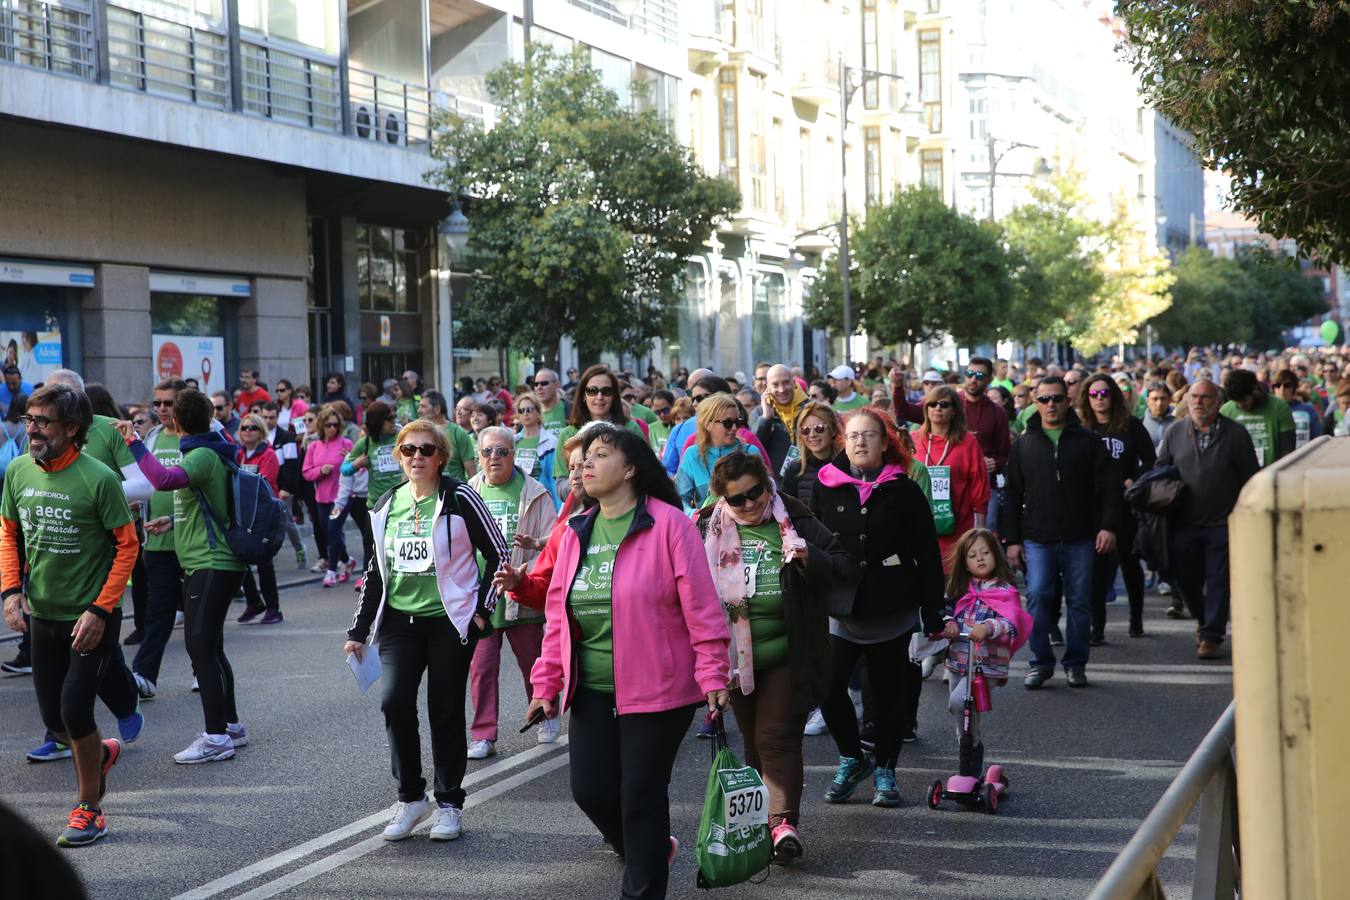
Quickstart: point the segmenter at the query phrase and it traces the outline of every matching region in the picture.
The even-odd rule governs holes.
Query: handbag
[[[696,880],[698,887],[706,889],[729,886],[750,881],[755,875],[768,870],[773,852],[768,819],[768,793],[758,772],[741,761],[728,745],[722,714],[714,719],[714,734],[711,742],[712,763],[708,779],[696,847],[698,869]]]

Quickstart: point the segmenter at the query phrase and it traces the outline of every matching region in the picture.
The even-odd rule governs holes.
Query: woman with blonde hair
[[[712,469],[721,458],[737,450],[758,455],[759,449],[741,440],[739,432],[746,422],[745,412],[737,401],[728,393],[717,393],[703,397],[697,406],[695,440],[683,453],[675,478],[677,490],[683,502],[691,509],[698,509],[708,498]]]
[[[974,434],[967,429],[963,400],[955,389],[946,384],[931,388],[924,399],[922,424],[911,434],[915,447],[915,458],[923,462],[928,471],[931,488],[930,503],[932,507],[945,573],[951,573],[953,564],[950,553],[959,536],[973,528],[983,527],[990,495],[989,479],[982,451]]]
[[[837,412],[828,404],[815,401],[809,401],[802,406],[797,419],[796,440],[798,458],[788,460],[780,474],[782,492],[810,506],[817,482],[817,474],[822,467],[832,461],[842,447],[842,430]]]

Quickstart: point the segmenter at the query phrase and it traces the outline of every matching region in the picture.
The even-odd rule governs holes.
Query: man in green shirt
[[[829,374],[829,383],[837,391],[837,396],[833,404],[835,411],[841,414],[868,405],[868,398],[855,391],[855,373],[851,366],[845,365],[836,366]]]
[[[534,391],[539,400],[540,408],[541,427],[557,438],[568,423],[570,408],[561,394],[558,374],[553,370],[545,368],[536,372],[533,384]]]
[[[1220,414],[1243,425],[1251,438],[1258,463],[1263,467],[1295,450],[1296,426],[1290,408],[1283,400],[1267,394],[1260,386],[1254,373],[1245,369],[1232,369],[1224,378],[1224,389],[1229,399],[1219,409]]]
[[[444,468],[444,472],[462,481],[466,481],[477,472],[473,439],[466,430],[448,419],[449,411],[446,399],[441,392],[430,390],[423,393],[419,401],[418,410],[419,417],[427,419],[445,430],[449,439],[451,451]]]
[[[523,570],[543,548],[555,519],[555,508],[545,486],[516,467],[513,431],[495,425],[479,433],[479,452],[483,471],[468,482],[480,495],[511,549],[510,565]],[[470,732],[469,758],[480,759],[493,755],[498,735],[499,696],[498,685],[503,635],[509,640],[528,693],[530,689],[530,670],[540,654],[544,630],[544,613],[523,607],[508,595],[494,610],[491,621],[492,631],[477,641],[470,670],[470,688],[474,711]],[[558,738],[562,721],[557,716],[542,723],[538,736],[539,743],[551,743]],[[479,556],[480,577],[491,579],[494,573],[484,571],[485,563]]]

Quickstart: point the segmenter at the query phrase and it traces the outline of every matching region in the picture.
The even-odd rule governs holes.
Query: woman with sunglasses
[[[558,434],[558,444],[563,444],[586,424],[593,421],[605,421],[626,429],[647,440],[647,432],[626,414],[620,394],[620,383],[618,378],[606,365],[592,365],[584,372],[576,388],[575,400],[572,405],[568,426]],[[566,478],[567,461],[555,455],[554,472],[555,479]]]
[[[813,510],[826,528],[836,534],[860,570],[860,580],[852,596],[830,610],[831,679],[828,697],[820,708],[840,753],[839,767],[826,793],[827,802],[845,802],[868,775],[875,773],[873,806],[894,807],[900,802],[894,774],[903,732],[915,720],[915,682],[921,675],[909,662],[910,637],[921,627],[926,634],[942,629],[943,574],[932,510],[921,488],[905,474],[911,461],[899,441],[893,422],[883,413],[864,407],[844,418],[844,450],[819,471]],[[874,694],[875,742],[871,760],[864,757],[855,711],[847,689],[858,658],[865,658]]]
[[[1079,398],[1078,415],[1083,426],[1100,437],[1106,450],[1106,458],[1123,490],[1156,464],[1155,446],[1143,422],[1132,414],[1128,401],[1115,380],[1109,375],[1099,373],[1089,377]],[[1117,565],[1123,574],[1129,607],[1129,637],[1143,637],[1144,631],[1142,626],[1145,581],[1140,559],[1132,553],[1139,522],[1127,505],[1123,505],[1123,527],[1116,531],[1115,552],[1095,555],[1092,585],[1092,624],[1089,641],[1091,647],[1105,644],[1105,627],[1107,615],[1107,595],[1113,588]]]
[[[241,470],[253,472],[265,478],[276,496],[279,492],[278,477],[281,463],[266,438],[267,428],[261,416],[248,414],[242,417],[238,434],[240,446],[237,451],[236,460]],[[236,621],[240,624],[249,624],[262,615],[261,624],[267,625],[282,623],[283,616],[279,608],[279,592],[272,558],[268,557],[257,562],[257,582],[255,583],[252,569],[246,566],[243,577],[243,587],[246,599],[246,609]]]
[[[915,448],[915,456],[926,466],[931,486],[931,502],[945,574],[950,574],[953,564],[949,554],[961,535],[972,528],[984,527],[990,495],[989,478],[982,451],[975,434],[967,430],[964,403],[954,387],[943,385],[930,390],[924,400],[921,426],[911,433]]]
[[[310,405],[298,395],[290,379],[281,378],[277,380],[275,387],[276,401],[278,407],[277,428],[291,429],[298,435],[304,434],[299,426],[303,426],[303,417]]]
[[[374,498],[375,503],[388,491],[403,480],[403,472],[395,455],[395,440],[398,429],[393,409],[382,401],[376,401],[367,409],[362,433],[344,459],[341,469],[342,476],[354,476],[363,471],[369,474],[364,495],[352,497],[348,506],[335,503],[332,514],[340,524],[345,521],[345,516],[349,511],[361,531],[363,540],[362,571],[368,570],[375,548],[373,533],[369,521],[368,498]]]
[[[802,735],[809,714],[827,696],[829,685],[829,643],[826,595],[833,590],[851,594],[858,571],[840,542],[795,496],[776,492],[765,463],[757,454],[735,452],[720,459],[712,471],[712,492],[722,498],[699,512],[697,519],[719,596],[728,615],[733,648],[731,704],[744,741],[746,763],[761,773],[769,792],[769,821],[775,862],[789,863],[802,855],[804,848],[798,831],[803,781]]]
[[[523,392],[514,399],[515,424],[517,428],[515,435],[515,455],[517,467],[544,486],[553,502],[555,511],[560,507],[554,474],[554,458],[559,445],[556,438],[542,425],[541,406],[537,397],[532,392]]]
[[[395,779],[398,783],[398,801],[382,836],[389,841],[406,839],[423,820],[434,816],[429,838],[445,841],[460,837],[465,793],[462,784],[467,764],[465,707],[469,670],[477,639],[486,633],[498,598],[491,577],[480,578],[477,554],[482,556],[484,573],[494,573],[507,556],[506,542],[482,499],[469,485],[442,472],[451,448],[444,429],[420,418],[403,427],[396,436],[397,458],[405,480],[383,494],[370,512],[378,551],[368,572],[344,650],[361,660],[371,645],[377,646],[382,670],[382,706]],[[425,673],[434,774],[434,802],[427,799],[422,771],[417,697]]]
[[[842,445],[842,431],[837,413],[827,403],[808,401],[802,406],[798,416],[797,437],[798,459],[788,459],[781,474],[783,492],[811,507],[819,470],[834,459]]]
[[[759,455],[758,448],[743,441],[739,433],[745,423],[745,413],[736,400],[728,393],[717,393],[703,398],[698,405],[694,441],[683,453],[675,479],[677,491],[689,510],[699,509],[709,498],[712,469],[721,458],[738,450]]]
[[[324,528],[327,534],[324,559],[328,568],[322,586],[331,588],[339,582],[339,572],[343,581],[348,580],[347,568],[350,562],[342,529],[332,515],[338,493],[342,462],[352,448],[352,442],[343,435],[343,419],[332,405],[326,405],[319,411],[317,436],[307,445],[302,471],[304,478],[313,483],[318,516],[314,521],[315,529]]]
[[[656,421],[648,424],[649,441],[658,458],[663,455],[670,435],[677,422],[673,417],[676,399],[671,391],[662,388],[654,391],[650,399],[652,412]]]
[[[570,780],[574,799],[606,841],[624,859],[623,898],[665,897],[670,865],[679,844],[671,837],[668,788],[673,764],[696,707],[703,702],[715,713],[728,703],[728,633],[696,526],[680,512],[679,500],[665,470],[643,438],[619,426],[597,423],[584,434],[583,488],[596,503],[584,514],[572,517],[563,534],[547,596],[545,633],[541,654],[532,671],[532,698],[526,717],[570,709]]]

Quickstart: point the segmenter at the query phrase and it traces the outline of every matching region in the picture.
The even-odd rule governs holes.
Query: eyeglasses
[[[429,443],[415,444],[405,442],[399,446],[399,452],[403,457],[410,458],[419,453],[425,458],[430,458],[435,456],[438,450],[435,444]]]
[[[537,387],[550,386],[557,383],[556,380],[541,380],[537,379],[532,383]]]
[[[829,432],[829,426],[824,424],[817,424],[815,425],[806,425],[800,426],[799,430],[802,434],[819,436]]]
[[[239,432],[243,432],[262,431],[259,427],[252,425],[244,425],[239,428]]]
[[[631,403],[637,402],[637,394],[624,394],[623,397],[624,401]]]
[[[713,423],[721,426],[728,431],[736,430],[739,424],[739,419],[735,418],[726,418],[728,419],[713,420]]]
[[[1095,399],[1104,399],[1110,397],[1110,391],[1106,389],[1094,389],[1089,391],[1089,397]]]
[[[508,457],[514,450],[503,447],[486,447],[479,450],[480,456],[486,459],[494,457],[500,459]]]
[[[611,397],[615,396],[616,392],[612,386],[608,386],[588,385],[585,390],[585,394],[590,397],[600,396]]]
[[[1049,405],[1067,402],[1067,396],[1063,394],[1057,394],[1055,395],[1043,395],[1035,397],[1035,402],[1042,405]]]
[[[1073,379],[1066,378],[1064,383],[1068,386],[1075,386],[1083,382],[1083,378]]]
[[[228,408],[224,405],[217,405],[213,404],[213,409],[217,412],[223,411]]]
[[[972,370],[968,369],[965,374],[967,378],[979,380],[983,381],[989,378],[989,374],[981,370]]]
[[[872,441],[881,437],[881,433],[876,431],[868,431],[849,433],[845,434],[845,440],[850,443],[867,443]]]
[[[534,413],[538,411],[532,406],[516,406],[516,413],[521,415],[529,413]]]
[[[741,494],[735,495],[729,495],[724,498],[728,505],[737,508],[744,506],[748,502],[753,502],[757,500],[765,493],[766,489],[763,484],[758,484]]]
[[[945,400],[937,400],[928,402],[926,405],[928,409],[948,409],[952,407],[952,401],[943,399]]]
[[[45,429],[56,422],[64,421],[60,419],[52,419],[45,416],[33,416],[24,414],[19,417],[19,423],[26,427],[31,425],[35,425],[40,429]]]
[[[334,420],[328,420],[323,423],[324,427],[340,428],[342,424],[338,421]]]
[[[156,399],[152,401],[152,405],[159,408],[172,407],[175,401],[171,400]],[[215,407],[218,409],[223,409],[223,407]]]

